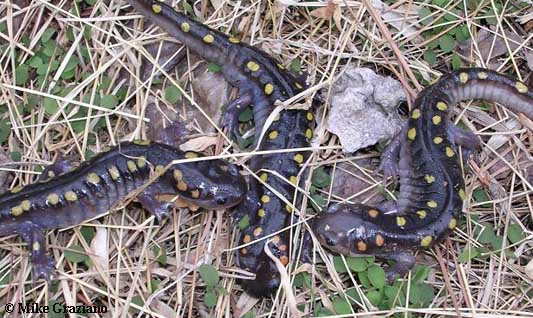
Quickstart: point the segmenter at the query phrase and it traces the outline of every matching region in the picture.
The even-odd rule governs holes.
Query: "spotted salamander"
[[[199,56],[221,66],[225,79],[238,89],[239,95],[226,106],[226,126],[233,135],[238,135],[238,115],[251,104],[256,128],[256,139],[258,141],[266,120],[273,110],[276,100],[284,101],[305,89],[303,83],[265,52],[242,42],[237,38],[212,29],[190,18],[159,1],[129,0],[132,6],[158,26],[180,41]],[[237,263],[243,268],[256,274],[256,280],[244,280],[242,286],[249,293],[255,296],[268,296],[279,284],[279,273],[274,264],[263,251],[267,236],[280,230],[289,225],[293,207],[285,202],[292,202],[300,166],[306,159],[307,153],[291,153],[275,155],[254,156],[249,163],[252,170],[257,172],[262,182],[252,179],[250,183],[250,189],[245,199],[236,209],[237,219],[248,215],[250,225],[242,234],[240,243],[247,246],[240,249]],[[287,110],[281,112],[270,126],[260,146],[260,150],[307,147],[312,136],[313,113],[301,110]],[[284,265],[289,262],[288,234],[286,231],[272,237],[270,246],[273,253]],[[280,179],[264,170],[276,171],[287,180]],[[276,196],[264,183],[277,191],[286,201]]]
[[[423,90],[417,97],[405,127],[396,139],[394,139],[382,155],[381,167],[385,175],[395,177],[399,175],[400,191],[394,213],[386,213],[386,210],[360,204],[339,204],[331,206],[326,213],[317,218],[313,226],[316,235],[321,244],[336,252],[347,255],[372,254],[397,261],[387,271],[388,280],[392,280],[396,274],[403,275],[416,263],[412,251],[418,248],[428,248],[434,243],[444,238],[456,227],[465,197],[465,186],[457,153],[459,145],[470,152],[479,146],[479,141],[474,134],[457,128],[449,119],[450,108],[457,102],[470,99],[482,99],[498,102],[533,119],[533,92],[524,83],[487,69],[472,68],[461,70],[444,75],[434,84]]]
[[[106,212],[127,198],[134,197],[160,221],[168,212],[171,206],[171,202],[162,202],[157,197],[163,195],[178,195],[180,199],[201,207],[222,209],[234,206],[242,200],[247,190],[246,184],[236,167],[219,160],[181,163],[168,166],[174,160],[197,157],[197,153],[180,151],[169,145],[145,141],[134,141],[120,144],[69,171],[54,171],[57,176],[23,187],[15,187],[10,192],[0,196],[0,236],[18,234],[27,242],[31,249],[34,279],[42,278],[49,279],[54,269],[54,261],[46,254],[44,230],[73,226]]]

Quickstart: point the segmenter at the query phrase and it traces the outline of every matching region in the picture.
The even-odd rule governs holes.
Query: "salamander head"
[[[262,298],[270,296],[280,285],[280,276],[275,266],[269,258],[265,255],[260,255],[258,260],[257,267],[255,270],[256,278],[255,280],[243,280],[241,284],[246,292],[251,295],[258,298]]]
[[[367,240],[370,234],[367,228],[368,224],[361,216],[363,209],[356,205],[334,205],[329,208],[327,212],[319,216],[313,223],[313,229],[315,234],[321,245],[334,252],[348,256],[361,254],[367,252]]]
[[[203,162],[198,162],[196,169],[174,169],[173,174],[177,189],[184,199],[198,206],[211,209],[224,209],[235,206],[242,201],[246,194],[247,188],[244,178],[240,174],[236,166],[222,161],[207,161]]]

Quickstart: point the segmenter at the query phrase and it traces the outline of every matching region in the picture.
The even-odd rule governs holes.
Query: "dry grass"
[[[282,291],[270,299],[257,302],[242,295],[235,278],[247,276],[234,265],[237,234],[226,212],[176,210],[162,226],[156,226],[152,217],[134,205],[124,206],[81,227],[49,233],[48,243],[58,264],[59,278],[50,290],[44,283],[31,284],[29,257],[25,244],[15,237],[0,239],[1,304],[37,302],[44,305],[52,300],[70,305],[91,304],[107,305],[109,311],[104,317],[152,316],[157,317],[229,317],[246,313],[253,304],[253,316],[292,317],[298,310],[311,316],[317,313],[317,306],[333,309],[331,301],[345,296],[347,290],[355,288],[362,301],[351,302],[356,317],[398,316],[530,317],[533,310],[531,273],[526,276],[525,267],[531,261],[533,204],[531,200],[532,121],[500,108],[486,113],[474,103],[459,106],[456,119],[484,138],[482,153],[466,167],[467,198],[464,210],[465,221],[450,239],[418,257],[418,261],[431,267],[430,275],[425,281],[435,292],[435,299],[419,309],[399,301],[376,309],[366,298],[368,289],[362,287],[355,274],[339,274],[332,264],[330,255],[316,245],[317,264],[311,265],[294,264],[287,279],[294,279],[296,273],[308,272],[312,287],[293,288],[291,297]],[[51,163],[60,155],[84,160],[89,152],[98,152],[105,146],[134,138],[144,138],[150,125],[145,114],[152,110],[159,117],[176,117],[176,112],[201,134],[213,136],[212,113],[202,117],[198,93],[190,91],[193,79],[202,78],[205,64],[190,56],[177,67],[166,71],[157,64],[152,73],[161,75],[164,84],[154,83],[152,75],[142,80],[141,57],[156,62],[143,46],[169,37],[154,27],[140,32],[140,17],[130,11],[123,0],[97,1],[94,7],[85,6],[80,18],[70,13],[71,1],[20,0],[12,4],[0,3],[1,21],[7,24],[1,35],[0,103],[10,110],[1,119],[7,118],[13,130],[2,146],[5,153],[2,166],[6,188],[31,182],[38,166]],[[348,63],[370,67],[400,80],[411,99],[423,87],[451,65],[452,54],[435,47],[437,65],[429,65],[422,56],[428,44],[441,38],[460,25],[465,25],[473,41],[462,50],[463,66],[490,66],[526,81],[533,62],[532,39],[533,10],[517,10],[518,2],[506,2],[498,16],[486,11],[496,5],[494,1],[481,1],[477,8],[465,10],[465,2],[457,1],[441,6],[410,1],[399,1],[383,13],[372,1],[336,1],[326,7],[326,2],[205,0],[196,2],[195,12],[212,27],[221,30],[234,29],[248,42],[262,48],[286,64],[298,56],[313,85],[304,95],[310,97],[320,88],[327,97],[329,86]],[[42,44],[40,40],[48,27],[57,30],[55,36],[63,50],[56,71],[50,72],[44,85],[38,85],[33,74],[24,84],[16,84],[14,73],[19,64],[28,62]],[[329,109],[327,103],[315,114],[318,122],[313,145],[314,155],[306,167],[309,171],[324,165],[331,167],[342,160],[343,155],[334,136],[328,135],[324,123]],[[498,235],[506,237],[510,224],[516,224],[525,237],[507,248],[515,253],[514,259],[497,249],[484,256],[461,262],[456,257],[468,247],[487,246],[478,230],[491,224]],[[211,309],[204,304],[205,284],[196,270],[204,263],[212,264],[220,274],[220,284],[228,293],[219,293],[215,307]],[[217,127],[216,153],[225,158],[240,152]],[[125,99],[112,108],[96,106],[95,95],[116,95],[122,87],[126,90]],[[166,102],[162,88],[171,84],[181,87],[184,99],[177,107]],[[430,9],[433,20],[458,10],[464,13],[446,22],[420,23],[420,8]],[[93,266],[73,263],[63,255],[74,247],[91,256]],[[299,252],[300,232],[311,214],[300,213],[300,221],[292,227],[294,259]],[[59,77],[72,56],[82,59],[83,53],[88,56],[77,66],[74,78],[65,80]],[[47,114],[44,108],[44,96],[59,101],[57,113]],[[39,96],[38,104],[22,112],[15,106],[27,102],[31,94]],[[72,118],[82,109],[87,112],[79,118],[85,129],[77,131]],[[483,41],[477,36],[483,30],[494,36],[494,41]],[[87,229],[95,230],[96,236],[87,242],[82,236]],[[53,86],[68,86],[72,89],[61,96]],[[479,188],[485,189],[490,198],[480,203]],[[310,198],[305,196],[299,210],[305,212]],[[368,187],[375,187],[380,181],[367,177]],[[498,50],[504,52],[490,59],[486,53]],[[159,250],[166,254],[166,260],[156,261]],[[99,87],[105,77],[111,79],[107,88]],[[91,29],[91,37],[83,37],[83,28]],[[485,22],[488,17],[497,21],[489,27]],[[410,280],[402,280],[403,288],[410,288]],[[301,189],[309,190],[309,179]],[[73,38],[67,41],[67,32],[72,32]]]

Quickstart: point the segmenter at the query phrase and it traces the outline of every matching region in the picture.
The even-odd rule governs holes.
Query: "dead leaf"
[[[337,5],[331,0],[327,0],[326,6],[313,10],[310,14],[315,17],[322,19],[329,20],[334,16]]]
[[[208,148],[216,144],[217,140],[217,137],[211,136],[203,136],[189,140],[186,142],[180,145],[180,150],[185,151],[203,152],[204,151]]]
[[[165,303],[157,299],[155,299],[151,302],[150,309],[153,311],[159,314],[163,317],[173,318],[178,316],[177,312],[173,310],[174,309]]]
[[[107,229],[102,227],[96,227],[96,233],[90,244],[90,248],[94,256],[92,260],[97,264],[100,269],[105,272],[109,269],[109,246]]]

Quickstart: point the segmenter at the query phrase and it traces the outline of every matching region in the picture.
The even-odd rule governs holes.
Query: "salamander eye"
[[[217,204],[219,205],[223,205],[227,202],[227,198],[225,197],[219,197],[215,199]]]
[[[326,236],[325,241],[328,246],[335,246],[337,242],[333,238],[329,237],[327,237]]]
[[[230,164],[228,166],[228,172],[233,176],[239,176],[239,171],[236,165]]]

